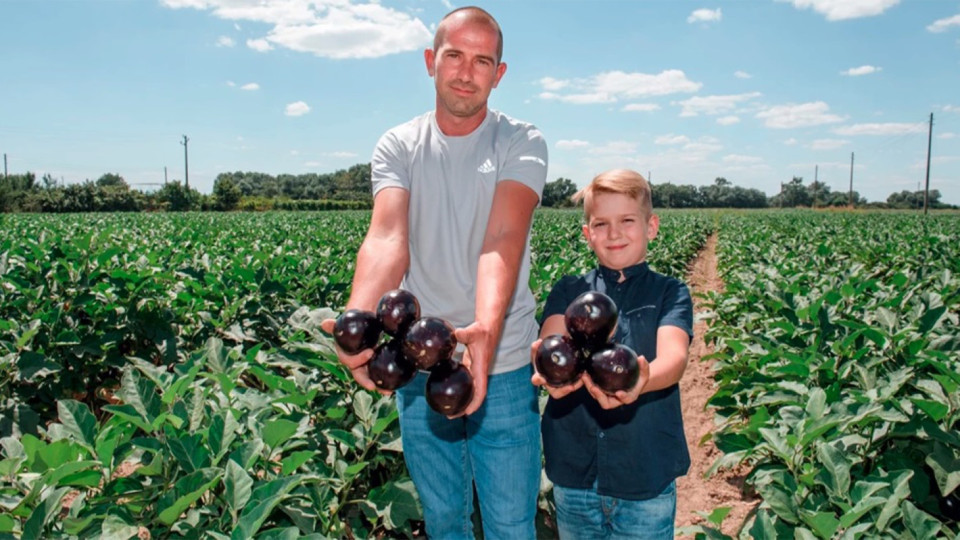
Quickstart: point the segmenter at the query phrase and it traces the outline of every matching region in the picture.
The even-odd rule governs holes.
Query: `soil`
[[[708,324],[704,321],[698,321],[698,315],[705,311],[704,300],[698,295],[711,291],[723,291],[723,284],[718,274],[716,250],[717,238],[714,233],[709,239],[691,265],[687,279],[694,302],[694,336],[689,353],[689,362],[680,384],[683,404],[683,419],[691,460],[689,473],[677,481],[678,494],[676,528],[702,523],[706,519],[696,512],[708,514],[718,507],[730,507],[731,511],[722,523],[722,532],[736,538],[742,520],[760,503],[758,498],[743,493],[745,470],[721,470],[708,479],[704,474],[722,454],[711,440],[701,443],[702,438],[714,430],[714,413],[705,405],[715,391],[712,361],[701,359],[713,351],[712,345],[704,342],[704,334]]]

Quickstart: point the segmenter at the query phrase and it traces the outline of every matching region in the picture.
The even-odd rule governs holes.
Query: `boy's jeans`
[[[559,534],[562,540],[628,539],[657,540],[669,540],[674,538],[674,523],[676,511],[676,485],[673,481],[659,496],[646,500],[630,500],[598,495],[596,489],[572,489],[554,485],[553,492],[556,505]]]
[[[428,537],[438,540],[473,538],[473,483],[476,483],[485,540],[519,540],[535,538],[535,519],[541,467],[539,413],[535,388],[531,383],[532,367],[528,365],[523,368],[489,377],[487,395],[480,409],[472,415],[451,420],[431,409],[426,403],[424,391],[427,374],[421,372],[408,384],[397,391],[397,397],[405,462],[418,491],[424,514]]]

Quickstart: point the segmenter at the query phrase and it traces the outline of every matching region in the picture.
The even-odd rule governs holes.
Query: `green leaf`
[[[145,432],[150,433],[151,431],[151,427],[141,416],[132,405],[124,404],[122,405],[107,405],[103,407],[103,410],[132,423]]]
[[[246,473],[245,469],[232,460],[228,460],[225,469],[224,486],[225,484],[225,495],[228,507],[233,511],[234,517],[242,510],[250,498],[253,481],[251,477]]]
[[[25,381],[31,382],[37,379],[41,379],[58,372],[62,370],[62,366],[58,363],[48,360],[46,356],[32,351],[22,351],[19,355],[17,363],[17,368],[20,378]]]
[[[44,534],[47,524],[58,514],[61,508],[61,502],[63,498],[72,488],[63,487],[50,492],[32,512],[23,527],[22,539],[27,540],[37,540],[45,537]]]
[[[159,514],[157,519],[164,525],[170,526],[195,502],[205,493],[220,481],[222,473],[221,469],[210,468],[197,471],[182,478],[174,485],[174,495],[167,500],[163,499],[158,503]],[[174,499],[167,506],[161,506],[165,502],[169,502],[169,499]]]
[[[279,418],[265,422],[262,431],[262,436],[265,443],[271,448],[276,448],[281,444],[285,442],[297,432],[299,424],[290,420]]]
[[[917,540],[922,540],[936,538],[941,529],[941,525],[939,521],[925,512],[919,509],[909,501],[904,501],[901,505],[901,509],[903,513],[903,521],[906,528],[911,537]]]
[[[281,461],[281,475],[284,476],[288,475],[295,471],[302,465],[307,462],[315,456],[318,453],[314,451],[300,451],[292,453]]]
[[[163,406],[160,394],[156,385],[152,380],[142,377],[131,367],[127,367],[124,371],[118,396],[124,403],[130,405],[145,420],[148,425],[153,423],[162,411]]]
[[[100,540],[129,540],[137,536],[139,530],[137,525],[129,523],[119,516],[111,513],[107,515],[102,524]]]
[[[938,442],[935,442],[932,452],[927,456],[925,461],[933,471],[936,480],[941,493],[952,493],[960,484],[960,456],[956,450]]]
[[[922,334],[926,334],[934,327],[944,314],[946,312],[947,306],[944,305],[936,308],[926,310],[919,320],[918,325],[919,332]]]
[[[67,435],[72,439],[78,442],[90,451],[92,455],[96,455],[96,419],[89,409],[86,404],[73,400],[61,400],[57,402],[59,419]]]
[[[178,437],[172,429],[168,429],[166,434],[167,436],[167,445],[177,462],[183,470],[189,473],[201,470],[210,465],[210,456],[209,451],[202,445],[202,439],[200,434],[188,434]]]
[[[239,425],[229,409],[225,409],[218,412],[212,420],[208,436],[208,444],[210,449],[215,457],[214,464],[216,464],[229,450],[232,443],[236,436]]]
[[[944,419],[949,413],[949,405],[937,401],[912,398],[911,400],[916,406],[930,417],[934,421],[938,422]]]
[[[811,527],[816,534],[818,538],[829,539],[833,538],[841,523],[833,514],[825,512],[819,512],[801,511],[801,517],[804,522]]]
[[[851,478],[851,465],[842,452],[829,443],[818,443],[816,447],[818,460],[824,465],[817,477],[827,488],[831,495],[840,501],[848,500]]]
[[[231,534],[232,540],[246,540],[253,537],[273,510],[287,495],[293,489],[304,482],[308,477],[301,475],[295,475],[274,480],[258,487],[254,490],[247,504],[244,508],[239,521]]]
[[[409,477],[396,482],[389,482],[385,485],[371,490],[366,501],[384,521],[385,526],[389,529],[394,530],[401,528],[406,522],[421,520],[422,515],[415,487]]]

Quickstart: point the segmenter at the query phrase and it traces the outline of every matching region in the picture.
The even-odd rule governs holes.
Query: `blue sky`
[[[925,178],[929,114],[934,114],[930,183],[947,203],[960,204],[960,0],[839,0],[589,1],[503,0],[477,3],[499,19],[505,35],[506,75],[492,95],[490,106],[537,125],[547,138],[550,154],[548,180],[566,176],[581,185],[606,168],[631,167],[657,182],[704,185],[721,175],[737,185],[776,194],[780,182],[801,175],[808,184],[815,176],[836,191],[848,190],[852,152],[854,188],[873,202],[899,190],[915,190]],[[219,172],[326,173],[367,161],[381,132],[433,107],[433,89],[422,59],[438,20],[456,4],[431,0],[400,0],[369,3],[335,0],[0,0],[0,66],[0,146],[10,173],[32,172],[72,183],[115,172],[140,189],[184,176],[183,134],[189,138],[189,185],[209,194]]]

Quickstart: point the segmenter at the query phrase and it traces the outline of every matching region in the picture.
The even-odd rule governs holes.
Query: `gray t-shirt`
[[[400,286],[418,297],[422,316],[439,316],[459,328],[474,322],[478,263],[496,185],[500,180],[513,180],[528,186],[540,196],[546,181],[547,149],[541,132],[532,125],[513,119],[497,111],[490,110],[479,127],[469,135],[458,137],[445,136],[436,124],[434,112],[429,112],[390,130],[379,139],[372,160],[372,183],[374,195],[388,186],[409,190],[409,237],[410,265]],[[529,347],[538,334],[533,295],[529,287],[530,248],[528,235],[514,295],[508,309],[499,347],[490,367],[491,374],[511,371],[530,362]]]

